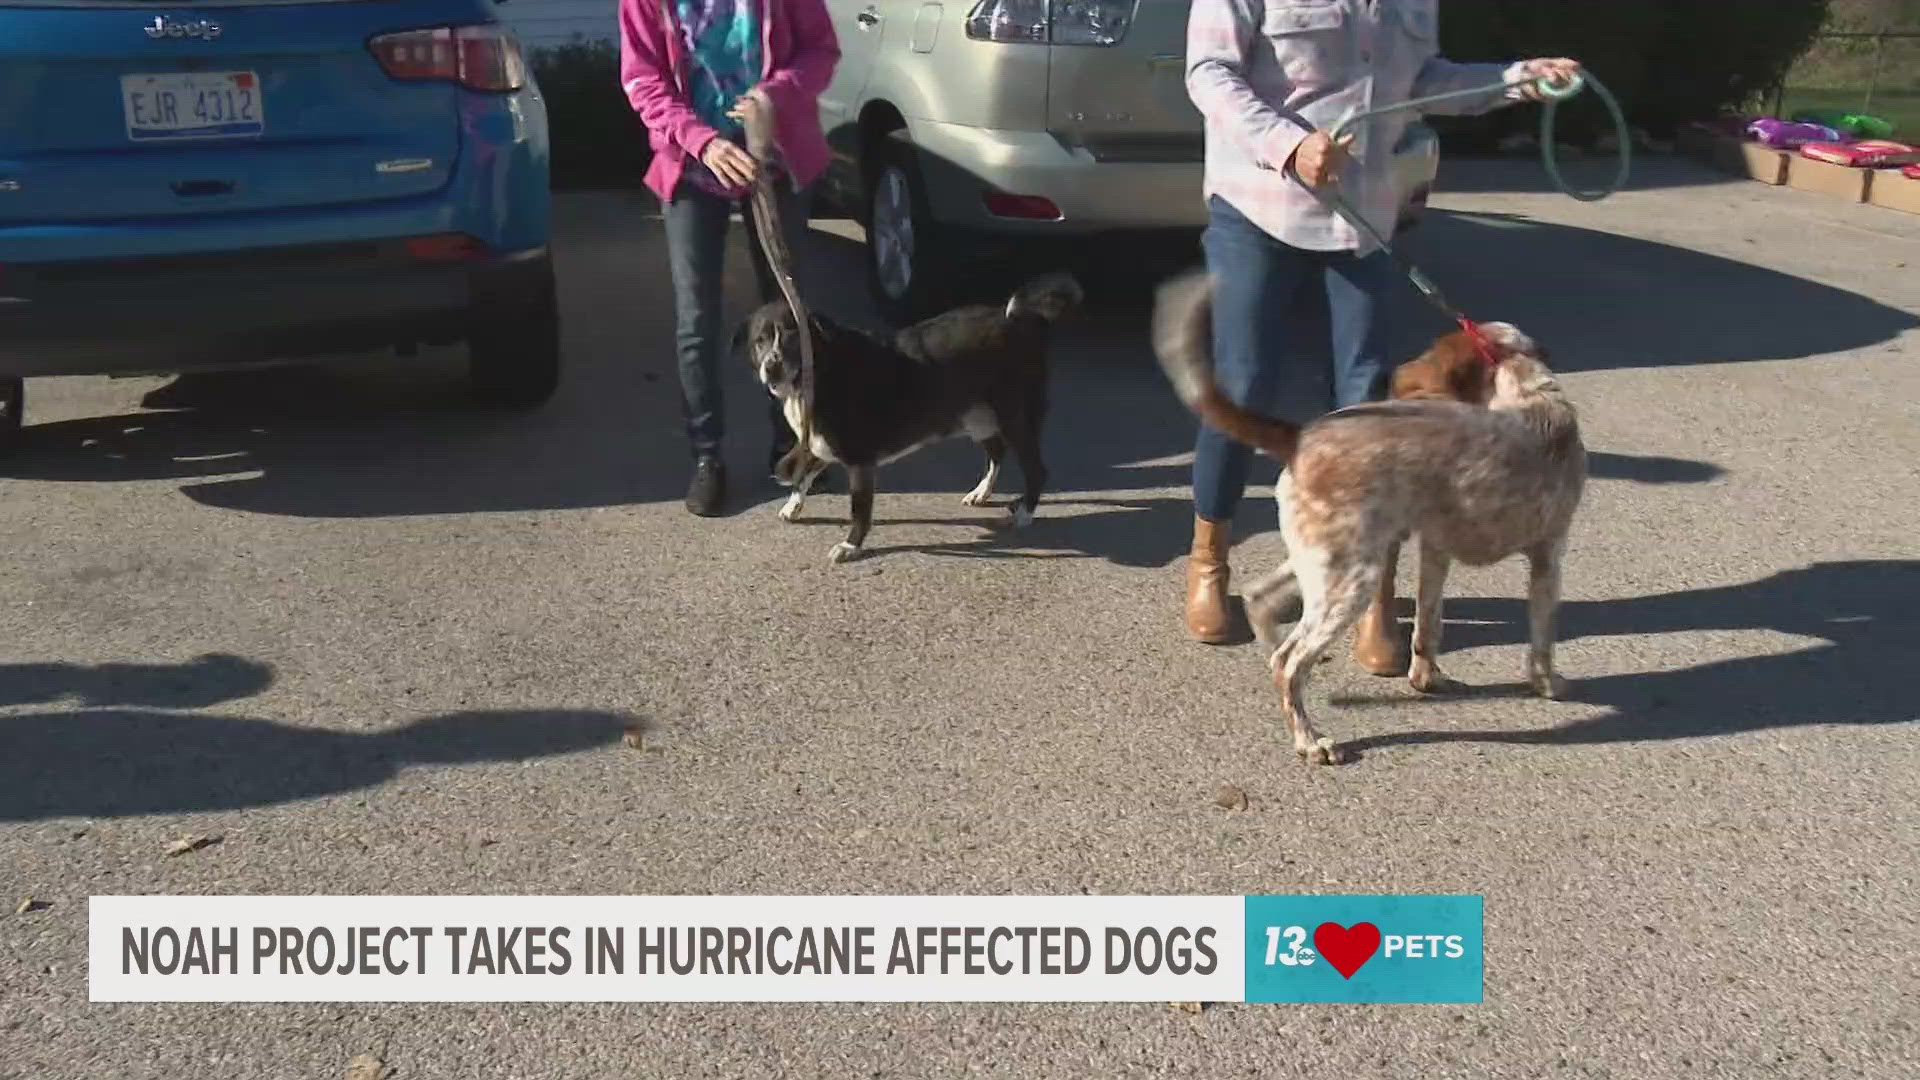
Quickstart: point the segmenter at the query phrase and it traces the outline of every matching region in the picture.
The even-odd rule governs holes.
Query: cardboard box
[[[1722,150],[1729,157],[1723,169],[1768,184],[1777,186],[1788,184],[1793,155],[1789,151],[1773,149],[1757,142],[1735,139],[1735,146]]]
[[[1904,176],[1899,169],[1875,170],[1869,187],[1868,200],[1873,205],[1920,215],[1920,178]]]
[[[1795,155],[1791,162],[1788,178],[1789,185],[1795,189],[1842,198],[1857,203],[1866,201],[1874,170],[1840,165]]]
[[[1678,142],[1683,152],[1703,163],[1718,170],[1776,186],[1788,183],[1791,152],[1774,149],[1714,126],[1690,125],[1682,130]]]

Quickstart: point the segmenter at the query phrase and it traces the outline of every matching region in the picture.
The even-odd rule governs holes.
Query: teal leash
[[[1542,76],[1534,80],[1545,98],[1540,125],[1540,142],[1544,167],[1556,190],[1581,202],[1597,202],[1623,189],[1630,173],[1631,135],[1623,111],[1614,95],[1596,78],[1584,72],[1563,84]],[[1591,192],[1573,188],[1565,179],[1559,167],[1555,138],[1558,105],[1590,86],[1610,111],[1618,139],[1618,170],[1610,184]],[[1314,194],[1323,205],[1340,216],[1384,250],[1425,299],[1468,333],[1490,365],[1495,355],[1476,325],[1448,301],[1436,283],[1404,256],[1333,187],[1316,187],[1306,184],[1289,161],[1286,172]],[[1359,113],[1336,126],[1329,137],[1337,143],[1352,126],[1380,115],[1423,108],[1441,102],[1485,96],[1519,85],[1503,82],[1431,95]]]

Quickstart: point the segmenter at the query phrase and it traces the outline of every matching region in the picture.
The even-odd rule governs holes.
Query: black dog
[[[936,441],[965,434],[980,444],[989,459],[983,479],[961,502],[971,506],[987,504],[1008,446],[1018,458],[1025,481],[1025,495],[1010,508],[1016,528],[1031,522],[1047,477],[1039,448],[1048,390],[1048,350],[1053,322],[1082,302],[1082,290],[1071,276],[1055,274],[1038,278],[1017,291],[1003,307],[980,305],[961,308],[910,326],[887,340],[844,327],[815,313],[811,318],[815,364],[814,413],[811,446],[797,447],[778,466],[778,479],[795,490],[779,514],[789,522],[797,515],[815,478],[832,462],[846,466],[851,501],[851,528],[830,555],[836,563],[858,556],[870,528],[875,468]],[[789,425],[799,433],[801,361],[796,317],[784,301],[772,301],[751,314],[736,336],[762,383],[781,402]]]

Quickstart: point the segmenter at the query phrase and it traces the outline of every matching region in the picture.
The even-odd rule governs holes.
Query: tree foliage
[[[1736,4],[1721,0],[1442,0],[1442,52],[1456,60],[1499,60],[1548,55],[1570,56],[1582,61],[1617,95],[1633,123],[1661,136],[1683,123],[1740,108],[1778,84],[1828,20],[1830,0],[1768,0]],[[1532,120],[1516,109],[1444,126],[1456,134],[1500,135]],[[1566,109],[1565,135],[1576,142],[1602,131],[1603,111],[1590,102]],[[1905,4],[1911,0],[1850,0],[1854,3]]]

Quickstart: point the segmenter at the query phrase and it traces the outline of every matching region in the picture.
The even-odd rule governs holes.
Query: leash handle
[[[1510,82],[1505,81],[1440,93],[1393,104],[1361,112],[1343,121],[1332,130],[1331,137],[1337,143],[1355,124],[1380,116],[1410,110],[1422,110],[1431,105],[1451,101],[1486,96],[1496,91],[1503,91],[1532,83],[1544,99],[1555,105],[1580,93],[1588,84],[1588,79],[1580,73],[1576,73],[1563,83],[1550,76],[1535,76]]]

